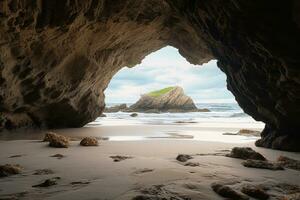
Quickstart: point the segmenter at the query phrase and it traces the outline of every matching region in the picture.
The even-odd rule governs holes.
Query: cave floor
[[[170,199],[224,199],[213,192],[210,185],[215,182],[223,182],[238,190],[244,184],[262,185],[267,187],[272,199],[279,199],[288,193],[289,188],[293,188],[293,192],[300,192],[300,171],[289,169],[276,171],[261,169],[247,168],[241,165],[242,160],[223,156],[235,146],[249,146],[262,154],[269,160],[276,160],[278,156],[283,155],[296,159],[300,159],[300,154],[278,151],[255,147],[253,142],[240,144],[186,140],[155,140],[133,141],[101,141],[99,147],[80,147],[78,141],[72,141],[70,147],[66,149],[51,148],[45,143],[35,140],[12,140],[10,141],[0,141],[0,164],[19,164],[23,168],[21,174],[7,177],[0,179],[0,199],[79,199],[131,199],[139,195],[145,195]],[[194,156],[188,163],[196,163],[196,166],[187,166],[176,160],[176,156],[182,153]],[[49,187],[41,188],[32,186],[54,177],[60,177],[55,185]],[[111,156],[128,156],[128,158],[115,163]],[[37,170],[48,171],[43,169],[50,169],[53,173],[47,174],[33,175]],[[62,154],[63,158],[51,157],[56,154]]]

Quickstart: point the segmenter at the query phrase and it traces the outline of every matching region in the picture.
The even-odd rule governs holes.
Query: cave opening
[[[142,125],[147,129],[154,129],[157,131],[147,131],[147,133],[135,133],[121,132],[110,135],[105,135],[111,140],[140,140],[154,138],[186,139],[229,142],[243,142],[258,139],[264,124],[256,121],[242,110],[236,102],[234,97],[226,87],[226,76],[217,66],[217,61],[213,59],[202,65],[193,65],[180,55],[179,50],[171,46],[166,46],[148,55],[137,65],[123,68],[114,75],[105,91],[105,101],[106,107],[103,114],[94,121],[86,125],[86,127],[100,127],[123,126],[126,131],[126,125],[136,126],[138,131]],[[174,92],[178,86],[183,91]],[[217,130],[212,127],[219,127]]]

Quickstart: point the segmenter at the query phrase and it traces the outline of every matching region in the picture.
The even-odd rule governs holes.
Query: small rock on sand
[[[200,164],[196,162],[188,162],[183,165],[186,166],[195,167],[200,166]]]
[[[61,159],[65,157],[64,155],[60,154],[53,154],[55,155],[51,155],[50,157],[54,157],[58,159]]]
[[[129,115],[132,117],[137,117],[139,115],[137,113],[133,113]]]
[[[69,145],[69,138],[62,135],[59,135],[55,133],[51,132],[47,133],[46,134],[43,141],[45,141],[49,142],[49,146],[51,147],[62,148],[67,148]]]
[[[127,159],[131,159],[133,157],[127,156],[123,156],[117,155],[115,156],[110,156],[110,158],[112,158],[114,162],[119,162]]]
[[[262,189],[260,187],[251,185],[247,185],[243,186],[241,190],[242,192],[243,193],[247,195],[256,199],[262,200],[266,200],[269,199],[270,196]]]
[[[243,165],[243,166],[251,168],[253,168],[268,169],[273,170],[284,170],[284,169],[280,164],[276,163],[268,162],[270,161],[256,160],[249,159],[247,160],[242,163]]]
[[[4,164],[6,165],[1,165],[0,168],[0,177],[4,177],[12,175],[20,174],[21,172],[21,167],[20,165]]]
[[[288,168],[300,171],[300,161],[298,160],[292,159],[288,157],[283,156],[279,156],[277,160],[277,161],[280,165],[285,167]]]
[[[24,154],[19,154],[15,155],[9,156],[9,158],[18,158],[26,155]]]
[[[59,178],[61,177],[54,177],[56,178],[47,179],[43,182],[39,184],[31,186],[34,187],[49,187],[55,185],[57,185],[57,180],[61,179]]]
[[[211,186],[214,192],[215,192],[221,196],[227,198],[237,200],[248,200],[249,198],[245,195],[236,191],[235,190],[228,186],[216,183],[213,183]]]
[[[145,169],[141,169],[134,172],[134,174],[139,174],[148,173],[154,171],[154,169],[144,168]]]
[[[50,169],[37,169],[39,170],[34,170],[36,171],[32,174],[35,175],[45,175],[54,174],[54,172]]]
[[[177,160],[180,162],[186,162],[188,160],[193,158],[193,157],[187,154],[180,154],[176,157],[176,161]]]
[[[81,146],[97,146],[99,145],[98,140],[94,137],[86,137],[82,139],[80,143]]]
[[[266,160],[266,158],[264,156],[257,152],[252,149],[253,148],[247,147],[234,147],[231,152],[232,153],[225,155],[228,157],[237,158],[247,160],[245,159],[260,160]]]

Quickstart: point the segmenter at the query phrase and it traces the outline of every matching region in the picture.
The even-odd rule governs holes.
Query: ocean
[[[102,125],[119,125],[149,124],[156,124],[158,125],[180,123],[192,123],[215,122],[219,122],[238,123],[242,122],[249,123],[257,123],[254,119],[242,111],[238,104],[234,103],[198,103],[195,105],[199,108],[207,108],[212,112],[198,112],[176,113],[138,113],[138,117],[131,117],[130,115],[131,113],[124,112],[108,113],[104,113],[107,117],[100,117],[93,122],[89,124],[93,126]],[[113,103],[107,103],[107,108],[119,104]],[[128,106],[132,105],[129,102],[127,105]]]

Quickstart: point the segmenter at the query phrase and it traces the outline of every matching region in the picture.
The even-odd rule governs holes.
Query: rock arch
[[[0,108],[6,128],[33,125],[52,127],[79,127],[99,116],[104,108],[104,91],[113,75],[124,66],[133,66],[140,62],[146,55],[167,45],[173,46],[179,49],[180,54],[193,64],[201,64],[214,58],[218,60],[218,67],[226,73],[228,88],[235,96],[237,101],[243,109],[257,120],[264,121],[266,126],[257,145],[278,149],[299,151],[300,93],[299,47],[300,43],[300,7],[296,0],[279,1],[197,0],[89,0],[82,1],[61,0],[5,0],[0,2]]]

